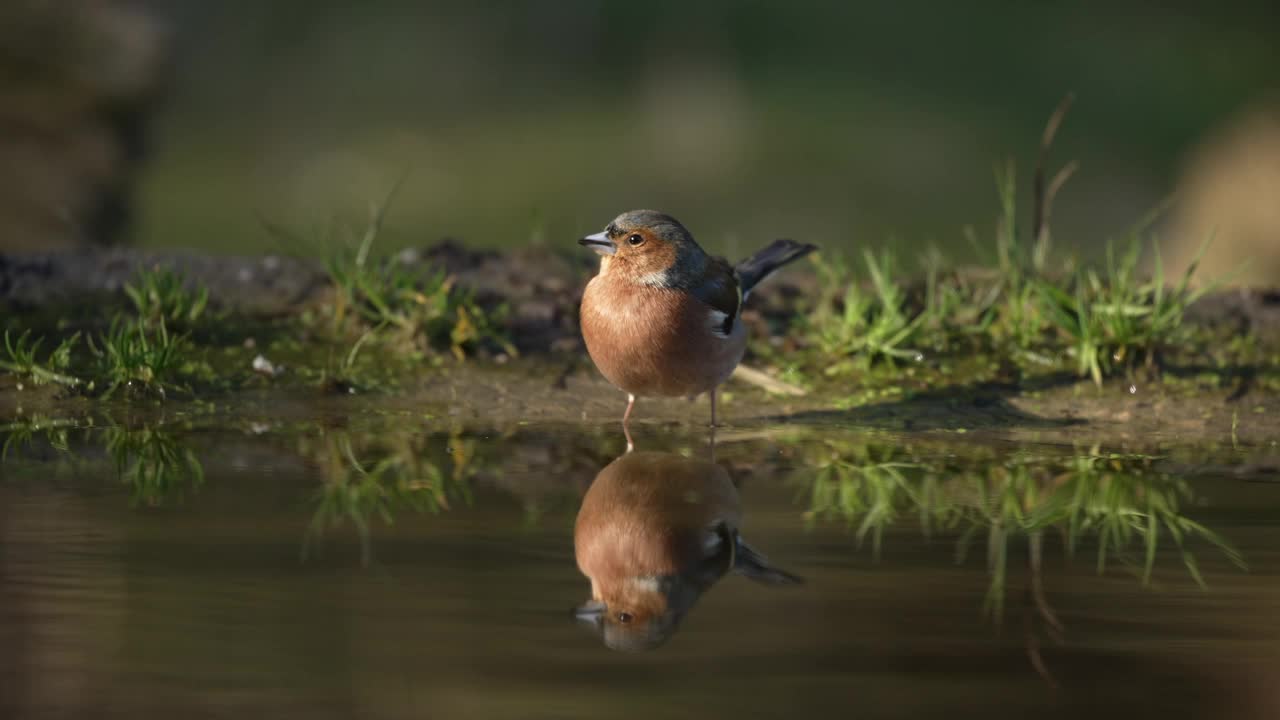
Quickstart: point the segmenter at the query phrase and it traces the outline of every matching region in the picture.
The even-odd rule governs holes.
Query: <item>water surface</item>
[[[617,429],[557,424],[495,430],[365,413],[310,421],[19,423],[9,426],[0,477],[0,714],[6,717],[471,717],[520,718],[752,717],[828,713],[871,718],[1275,718],[1279,714],[1280,496],[1276,448],[1172,444],[1049,443],[1014,434],[898,433],[776,425],[724,429],[712,450],[703,430],[642,428],[636,436],[643,461],[616,467],[608,481],[640,493],[650,470],[690,487],[643,506],[673,513],[667,528],[721,517],[773,566],[803,578],[803,584],[769,584],[730,572],[713,551],[679,584],[681,609],[644,653],[612,650],[593,624],[575,621],[570,611],[591,598],[591,584],[575,564],[575,517],[592,482],[626,450]],[[597,532],[628,532],[621,508]],[[624,566],[645,542],[636,541],[609,556]]]

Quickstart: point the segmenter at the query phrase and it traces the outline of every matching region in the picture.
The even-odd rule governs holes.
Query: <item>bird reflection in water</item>
[[[631,452],[613,461],[599,473],[583,499],[575,527],[575,552],[579,569],[591,580],[591,599],[574,610],[575,617],[598,632],[608,648],[627,651],[651,650],[665,643],[701,595],[731,571],[765,585],[794,585],[803,579],[773,566],[738,535],[743,515],[739,495],[727,471],[716,463],[659,452]]]

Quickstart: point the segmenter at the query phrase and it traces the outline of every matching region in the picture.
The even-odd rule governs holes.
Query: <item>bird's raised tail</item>
[[[768,276],[782,267],[818,249],[816,245],[799,243],[788,239],[779,239],[737,264],[735,270],[744,299],[754,288]]]

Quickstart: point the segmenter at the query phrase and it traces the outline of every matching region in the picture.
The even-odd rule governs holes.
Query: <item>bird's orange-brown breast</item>
[[[597,276],[587,286],[581,306],[581,326],[589,354],[603,375],[614,385],[627,392],[642,396],[664,395],[671,396],[699,394],[713,389],[726,380],[742,357],[745,347],[745,329],[736,321],[728,338],[713,333],[713,308],[684,290],[640,284],[606,273]]]
[[[598,597],[623,594],[627,579],[678,575],[702,558],[702,535],[716,522],[724,522],[735,528],[742,522],[739,497],[726,471],[713,463],[644,451],[623,455],[601,471],[584,497],[575,525],[575,554],[580,570],[592,580]]]

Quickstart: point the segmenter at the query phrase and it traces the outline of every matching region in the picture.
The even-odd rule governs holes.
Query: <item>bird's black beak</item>
[[[616,247],[604,231],[596,234],[589,235],[578,240],[578,244],[589,248],[602,255],[614,255],[616,251]]]
[[[573,609],[573,617],[579,622],[597,628],[602,624],[604,615],[607,608],[606,604],[600,601],[594,600],[589,600]]]

